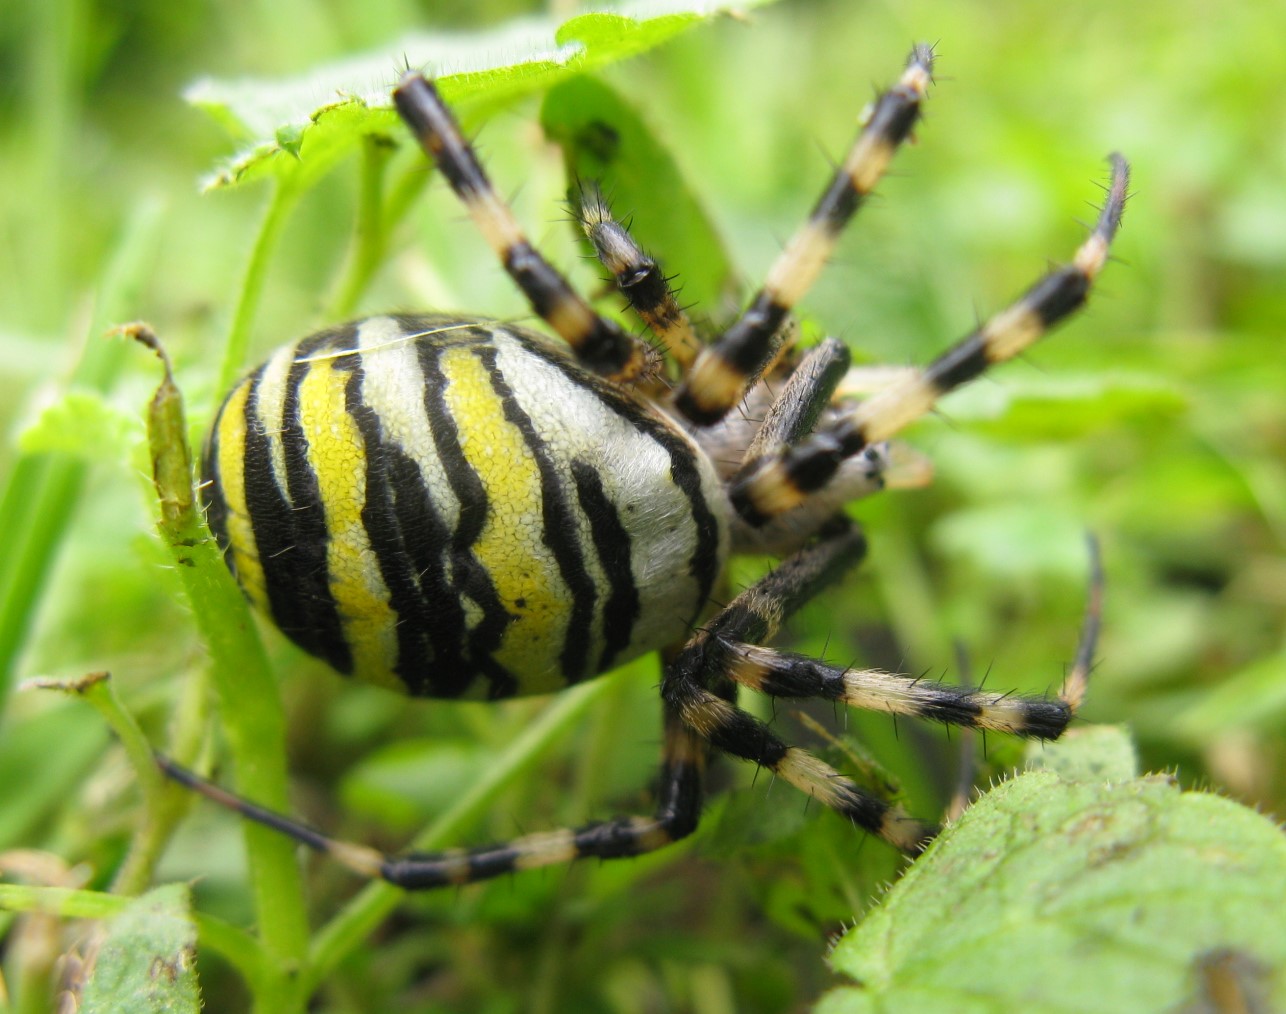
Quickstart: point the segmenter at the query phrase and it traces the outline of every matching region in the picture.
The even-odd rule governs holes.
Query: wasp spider
[[[780,698],[815,698],[1041,739],[1060,736],[1083,698],[1094,637],[1084,638],[1077,663],[1055,700],[972,690],[893,673],[839,667],[767,646],[786,618],[861,560],[867,543],[843,506],[881,489],[889,437],[933,407],[939,397],[1025,349],[1084,303],[1122,217],[1127,165],[1115,154],[1106,201],[1092,233],[1072,258],[932,362],[859,401],[846,384],[849,354],[835,339],[805,350],[793,346],[788,315],[819,274],[842,231],[915,127],[932,78],[931,49],[917,45],[896,85],[880,96],[844,160],[742,316],[708,341],[697,335],[656,262],[641,250],[595,192],[584,195],[578,215],[585,234],[655,343],[640,340],[596,312],[529,243],[428,79],[408,72],[393,93],[398,112],[462,202],[511,277],[562,344],[513,323],[448,315],[388,315],[337,326],[284,347],[237,385],[221,407],[204,459],[209,520],[245,593],[286,635],[337,670],[417,697],[495,699],[559,690],[649,652],[667,648],[660,692],[665,732],[657,811],[482,847],[396,857],[332,840],[164,763],[168,772],[245,815],[280,829],[362,872],[413,889],[460,883],[589,856],[622,858],[658,848],[692,833],[699,819],[704,761],[711,748],[758,765],[907,854],[920,853],[936,829],[864,789],[736,706],[739,686]],[[780,554],[781,564],[722,608],[710,606],[731,553]]]

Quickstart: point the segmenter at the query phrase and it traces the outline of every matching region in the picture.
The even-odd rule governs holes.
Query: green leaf
[[[941,552],[956,559],[968,561],[983,573],[997,579],[1010,580],[1038,575],[1078,580],[1085,574],[1084,523],[1069,506],[1048,502],[1019,501],[1008,503],[989,503],[955,512],[936,523],[931,530],[931,540]]]
[[[1198,747],[1219,736],[1234,730],[1249,728],[1269,732],[1280,728],[1286,713],[1286,649],[1262,658],[1228,676],[1216,686],[1203,693],[1199,700],[1176,715],[1173,722],[1173,733]]]
[[[1212,969],[1233,973],[1248,993],[1269,988],[1262,971],[1286,965],[1286,838],[1270,820],[1245,807],[1209,793],[1183,792],[1167,777],[1124,778],[1132,751],[1121,730],[1099,727],[1042,749],[1043,768],[1012,779],[980,799],[889,892],[880,907],[839,942],[830,959],[835,968],[860,984],[834,990],[816,1008],[823,1014],[853,1014],[870,1011],[1014,1011],[1179,1010],[1202,1002]],[[1271,985],[1277,1006],[1286,1001],[1286,980]]]
[[[955,393],[943,404],[943,413],[955,425],[969,424],[980,432],[1026,442],[1073,441],[1091,432],[1117,431],[1134,420],[1158,421],[1175,418],[1186,410],[1190,401],[1174,383],[1152,375],[1119,371],[1090,374],[1069,374],[1046,375],[1010,371],[995,383],[976,384]]]
[[[630,220],[630,234],[663,263],[668,274],[677,274],[683,288],[683,301],[716,309],[731,292],[734,271],[714,223],[686,184],[670,152],[658,143],[637,111],[612,89],[596,79],[580,76],[557,84],[547,95],[540,116],[546,135],[563,146],[569,178],[598,183],[617,217]]]
[[[472,115],[542,89],[567,74],[591,70],[651,49],[689,27],[723,14],[742,13],[772,0],[717,2],[710,0],[630,0],[562,22],[550,17],[522,19],[488,31],[471,33],[410,33],[378,51],[336,62],[288,79],[198,80],[184,92],[188,102],[206,110],[247,146],[205,181],[206,188],[232,186],[268,175],[291,177],[302,170],[315,180],[368,134],[401,135],[391,104],[391,91],[403,67],[421,68],[434,76],[447,103]]]
[[[18,438],[19,449],[25,454],[62,453],[90,463],[115,462],[123,465],[128,463],[129,449],[139,442],[143,434],[137,418],[115,408],[100,393],[83,390],[70,390],[43,410],[37,418]]]
[[[7,721],[0,736],[0,785],[5,786],[4,804],[0,809],[0,849],[31,844],[41,822],[69,799],[76,798],[77,786],[81,785],[108,741],[108,733],[101,720],[88,708],[68,704],[56,706],[21,721]]]
[[[346,774],[342,784],[342,799],[346,812],[376,817],[398,832],[409,833],[423,822],[426,814],[441,814],[458,798],[459,787],[476,781],[494,758],[476,744],[467,740],[415,739],[396,742],[374,752],[366,757]]]
[[[199,1014],[202,1006],[195,968],[196,926],[191,917],[189,893],[185,885],[167,885],[140,897],[110,923],[106,937],[98,948],[82,997],[81,1009],[108,1014],[115,1011],[124,1014]]]
[[[1051,771],[1067,782],[1103,783],[1129,781],[1138,775],[1138,757],[1133,742],[1123,730],[1109,726],[1094,726],[1069,735],[1054,746],[1033,743],[1028,750],[1027,765],[1029,771]]]

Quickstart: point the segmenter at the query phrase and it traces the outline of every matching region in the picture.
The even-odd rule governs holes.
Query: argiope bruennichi
[[[246,595],[290,638],[340,671],[417,697],[496,699],[558,690],[657,649],[668,649],[660,693],[666,731],[656,812],[474,848],[396,858],[335,841],[224,792],[167,763],[167,771],[253,819],[270,824],[364,872],[412,889],[459,883],[588,856],[611,858],[646,853],[691,833],[699,819],[704,761],[711,748],[753,762],[908,854],[919,853],[936,829],[861,787],[735,705],[739,686],[780,698],[815,698],[1040,739],[1060,736],[1083,698],[1094,642],[1090,633],[1056,700],[966,689],[894,673],[845,668],[766,646],[787,617],[862,559],[867,542],[843,506],[882,488],[888,457],[885,441],[955,388],[1022,351],[1084,303],[1119,224],[1127,191],[1127,163],[1115,154],[1106,201],[1091,234],[1072,258],[926,366],[859,400],[845,384],[850,354],[834,339],[806,349],[795,347],[788,315],[820,273],[840,234],[913,131],[932,79],[932,51],[917,45],[896,85],[880,96],[845,159],[741,316],[717,336],[699,336],[655,261],[639,248],[592,187],[580,196],[579,223],[654,344],[632,336],[593,309],[529,243],[428,79],[408,72],[393,93],[398,112],[459,197],[512,278],[563,345],[524,327],[482,318],[435,314],[378,316],[334,327],[282,348],[231,390],[215,422],[203,465],[209,520]],[[780,565],[720,609],[710,605],[730,555],[765,550],[784,556]]]

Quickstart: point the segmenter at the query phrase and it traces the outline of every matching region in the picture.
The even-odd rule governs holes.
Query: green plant
[[[852,611],[804,617],[793,632],[802,651],[942,668],[960,636],[979,667],[1049,686],[1070,650],[1082,586],[1081,531],[1101,533],[1108,568],[1107,633],[1088,709],[1091,719],[1132,722],[1145,770],[1168,769],[1281,812],[1281,717],[1286,685],[1281,588],[1284,517],[1280,272],[1286,264],[1281,152],[1261,123],[1277,89],[1271,48],[1283,27],[1271,4],[1245,4],[1198,33],[1201,5],[1122,11],[1104,2],[1057,13],[1035,4],[998,10],[925,3],[904,15],[803,2],[765,9],[752,29],[726,22],[607,75],[638,106],[685,179],[720,182],[699,196],[749,253],[736,270],[757,278],[825,168],[809,154],[814,130],[837,149],[863,99],[852,76],[887,64],[912,36],[940,39],[944,73],[924,139],[808,301],[811,318],[875,361],[924,361],[978,304],[994,308],[1078,233],[1066,216],[1109,146],[1129,150],[1140,189],[1120,247],[1125,264],[1089,317],[998,383],[961,396],[911,438],[937,463],[936,485],[864,507],[875,559],[843,593]],[[327,177],[279,189],[253,242],[262,190],[188,200],[186,182],[227,145],[168,100],[178,84],[211,65],[283,74],[371,44],[416,19],[409,3],[322,25],[306,4],[278,5],[283,27],[256,19],[174,18],[158,3],[131,18],[79,4],[30,4],[0,26],[6,65],[17,68],[2,134],[14,181],[1,198],[9,231],[0,278],[9,405],[84,345],[83,364],[6,455],[0,644],[9,673],[75,676],[107,666],[150,741],[202,749],[204,691],[186,675],[204,670],[172,567],[148,531],[154,502],[121,478],[145,470],[137,411],[155,385],[155,368],[124,342],[99,339],[108,325],[143,313],[166,334],[180,384],[200,421],[245,357],[217,339],[232,330],[261,348],[358,309],[435,303],[521,311],[438,195],[412,206],[416,187],[375,143]],[[319,1001],[329,1010],[402,1006],[633,1010],[652,1004],[701,1009],[788,1009],[822,992],[822,939],[859,915],[896,867],[837,820],[762,805],[764,787],[738,783],[720,797],[705,835],[677,854],[406,904],[376,936],[353,920],[313,940],[353,944]],[[652,697],[646,665],[562,702],[540,720],[531,708],[412,718],[378,695],[334,688],[296,654],[268,642],[294,730],[289,767],[311,791],[295,803],[330,828],[344,819],[307,801],[355,813],[352,836],[401,844],[428,813],[446,841],[579,818],[642,792],[655,744],[619,725],[619,716]],[[4,885],[7,906],[98,918],[125,905],[104,891],[139,820],[129,768],[92,711],[31,692],[13,698],[0,741],[1,845],[34,845],[102,871],[90,890],[65,896]],[[263,960],[259,942],[232,928],[253,920],[236,828],[198,810],[157,879],[196,877],[200,924],[239,969]],[[498,178],[530,175],[519,214],[535,223],[563,185],[561,166],[525,132],[534,116],[474,106]],[[856,717],[849,728],[919,800],[933,798],[932,774],[955,747]],[[377,227],[349,245],[353,218],[371,223],[377,174],[390,181],[383,206],[417,218],[416,240],[450,255],[401,254],[384,271]],[[449,810],[432,781],[473,782],[510,748],[514,789],[480,781],[469,810]],[[16,946],[6,950],[5,974],[14,1002],[39,1010],[46,993]],[[311,891],[319,923],[338,912],[353,884],[320,871]],[[241,1003],[226,962],[201,967],[206,1002]],[[710,286],[683,257],[704,242],[643,236],[695,285]],[[645,228],[653,197],[622,184],[615,201]],[[278,946],[302,949],[302,913],[296,908]],[[278,963],[260,1004],[289,993]],[[569,231],[552,222],[548,238],[574,260]],[[164,949],[183,954],[191,933],[183,919]],[[532,740],[559,744],[554,757],[533,763]],[[907,916],[897,900],[864,933]],[[988,760],[1004,769],[1016,755],[993,741]],[[1176,960],[1197,988],[1205,965]]]

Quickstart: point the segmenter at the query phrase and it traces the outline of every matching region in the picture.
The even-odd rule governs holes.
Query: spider
[[[1013,303],[932,361],[860,400],[848,392],[849,353],[836,339],[796,348],[789,314],[820,273],[842,231],[913,131],[932,80],[933,51],[918,44],[897,83],[879,96],[842,164],[742,315],[710,341],[701,339],[655,260],[641,250],[593,187],[584,190],[576,217],[654,345],[599,315],[529,243],[429,79],[408,71],[392,93],[397,111],[459,198],[517,286],[563,345],[524,327],[484,318],[427,314],[377,316],[331,328],[280,349],[232,390],[219,411],[203,460],[208,519],[246,596],[291,639],[341,672],[418,697],[496,699],[555,691],[661,649],[664,736],[656,811],[474,848],[395,856],[336,840],[238,797],[162,759],[167,773],[249,818],[271,826],[365,874],[411,889],[453,885],[584,857],[618,858],[655,850],[692,833],[700,816],[704,766],[712,749],[754,763],[908,855],[920,854],[937,829],[865,789],[736,706],[739,687],[780,698],[813,698],[1045,740],[1060,736],[1084,699],[1094,635],[1083,637],[1077,661],[1055,699],[974,690],[895,673],[848,668],[767,646],[789,616],[864,558],[867,540],[844,506],[881,488],[889,459],[887,440],[954,389],[1021,352],[1080,306],[1105,262],[1126,201],[1128,165],[1115,153],[1105,205],[1070,265],[1053,269]],[[770,553],[783,557],[776,568],[718,609],[712,603],[731,554]]]

